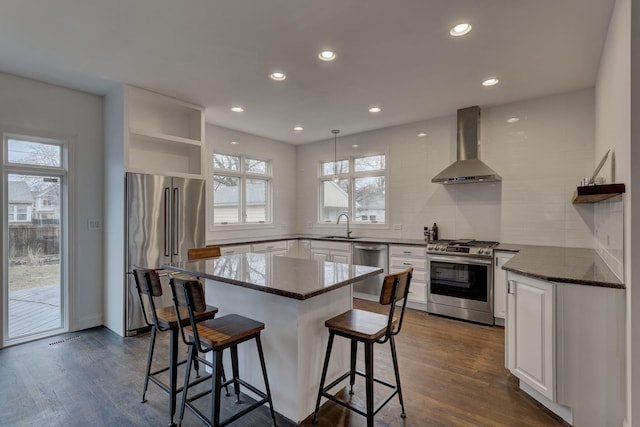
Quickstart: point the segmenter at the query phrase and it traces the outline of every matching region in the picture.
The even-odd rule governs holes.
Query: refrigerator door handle
[[[180,190],[176,186],[173,190],[173,201],[172,199],[173,206],[172,225],[173,229],[172,240],[172,251],[174,256],[179,256],[179,228],[180,220],[179,216],[180,196]]]
[[[164,193],[164,256],[169,257],[170,255],[170,243],[169,241],[171,233],[170,222],[171,224],[170,217],[170,188],[165,186]]]

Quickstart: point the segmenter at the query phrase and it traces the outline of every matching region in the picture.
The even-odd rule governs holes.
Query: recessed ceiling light
[[[319,59],[323,60],[324,61],[331,61],[335,59],[336,57],[335,53],[332,51],[327,50],[320,52],[318,55]]]
[[[301,126],[297,126],[293,128],[295,132],[296,131],[303,131],[303,127]]]
[[[423,132],[420,133],[416,136],[421,137],[425,137],[427,134]]]
[[[236,141],[231,141],[230,144],[233,145],[238,145],[240,144]]]
[[[496,85],[500,82],[499,81],[497,78],[490,78],[482,82],[482,85],[486,87],[488,87]]]
[[[371,106],[368,111],[371,113],[377,113],[381,112],[381,107],[377,106]]]
[[[466,23],[462,23],[453,27],[450,31],[450,35],[451,35],[455,37],[465,35],[469,33],[471,31],[472,27],[470,24]]]
[[[512,117],[508,119],[507,118],[507,122],[511,124],[516,123],[520,120],[520,119],[516,117]]]
[[[353,143],[352,148],[357,148],[360,146],[358,144],[354,144]]]
[[[231,109],[231,111],[241,113],[239,112],[244,112],[244,108],[243,108],[239,106],[233,106]]]
[[[277,81],[281,81],[286,79],[286,75],[284,73],[280,72],[274,72],[270,74],[270,78]]]

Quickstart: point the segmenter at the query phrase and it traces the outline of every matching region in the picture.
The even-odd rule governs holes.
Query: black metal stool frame
[[[178,325],[166,324],[158,318],[154,298],[162,295],[162,290],[159,283],[154,285],[154,281],[159,279],[157,270],[141,268],[135,268],[133,273],[145,323],[150,327],[151,336],[149,345],[141,403],[146,403],[146,391],[147,393],[149,380],[169,394],[170,398],[170,421],[169,426],[175,426],[174,419],[176,407],[176,395],[182,391],[183,386],[177,386],[177,368],[192,358],[189,354],[187,359],[178,361]],[[158,331],[163,332],[170,331],[170,347],[169,351],[170,359],[169,365],[151,372],[156,340]],[[147,299],[152,319],[151,323],[147,315],[147,311],[143,305],[143,295],[147,295]],[[156,377],[169,370],[169,385]],[[196,378],[200,379],[198,359],[194,359]],[[203,380],[209,379],[211,375],[206,375]],[[212,313],[212,318],[217,311]]]
[[[379,303],[390,306],[386,328],[382,337],[368,339],[334,329],[329,328],[329,337],[318,394],[315,411],[311,422],[316,425],[321,399],[324,397],[367,418],[367,427],[373,427],[375,416],[397,393],[401,407],[401,417],[406,418],[402,393],[394,336],[400,332],[402,325],[412,273],[412,269],[385,277]],[[351,340],[350,363],[350,370],[326,386],[324,387],[334,339],[336,335]],[[349,394],[353,395],[353,387],[356,375],[364,377],[365,381],[366,407],[364,411],[348,402],[329,393],[330,390],[348,377],[350,378],[350,389]],[[391,384],[374,376],[374,344],[383,344],[389,340],[393,364],[396,384]],[[374,381],[392,389],[391,392],[374,408]],[[362,342],[364,346],[365,360],[365,372],[359,371],[356,368],[358,342]],[[394,315],[396,307],[396,302],[402,298],[401,315],[394,330]],[[402,287],[400,280],[403,274],[407,274],[406,284]]]
[[[211,377],[198,379],[189,383],[191,362],[187,366],[178,426],[182,424],[185,407],[187,407],[206,424],[213,427],[223,427],[235,421],[255,409],[268,402],[274,427],[277,426],[270,390],[259,331],[231,343],[214,348],[209,346],[203,346],[198,333],[198,329],[194,317],[194,305],[192,286],[202,286],[198,280],[171,279],[171,284],[176,310],[182,305],[186,305],[191,326],[191,336],[188,340],[181,322],[180,329],[183,341],[189,346],[189,356],[187,360],[199,361],[212,369]],[[239,377],[237,345],[253,339],[256,341],[266,392],[266,394]],[[260,397],[261,399],[224,420],[220,422],[220,388],[233,384],[236,397],[236,403],[240,403],[240,384],[246,387]],[[196,400],[212,393],[211,412],[211,419],[190,403]],[[223,350],[231,348],[231,355],[233,378],[225,381],[222,362]],[[210,378],[212,379],[212,387],[193,396],[188,397],[188,388]],[[205,354],[212,351],[213,357],[213,363],[198,355],[199,353]],[[182,298],[178,293],[182,292]]]

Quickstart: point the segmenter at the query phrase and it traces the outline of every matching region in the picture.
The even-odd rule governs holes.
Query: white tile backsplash
[[[623,197],[625,197],[621,195],[598,203],[594,204],[594,215],[595,231],[596,249],[602,258],[620,279],[624,281],[624,233],[623,226],[624,212]]]
[[[566,246],[594,247],[593,206],[580,209],[570,203],[572,195],[581,178],[590,174],[594,167],[594,90],[587,89],[574,92],[529,100],[501,106],[482,108],[480,158],[503,177],[501,183],[477,183],[446,186],[432,183],[430,179],[456,159],[456,115],[454,110],[450,116],[338,138],[338,154],[386,152],[389,156],[388,190],[390,197],[389,224],[403,224],[402,229],[357,230],[356,234],[385,237],[422,238],[422,228],[437,222],[442,238],[476,238],[512,243]],[[297,146],[298,176],[298,231],[307,232],[306,223],[316,219],[317,199],[316,194],[317,178],[315,171],[319,161],[333,156],[333,140]],[[507,118],[520,117],[518,123],[508,124]],[[428,137],[418,138],[417,134],[426,129]],[[361,146],[357,151],[349,147],[356,141]]]

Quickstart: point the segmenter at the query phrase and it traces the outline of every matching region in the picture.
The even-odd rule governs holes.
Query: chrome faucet
[[[336,224],[339,224],[340,222],[341,217],[346,217],[346,222],[347,226],[346,233],[346,238],[349,239],[352,232],[351,230],[350,232],[350,221],[349,216],[347,213],[343,213],[338,216]]]

